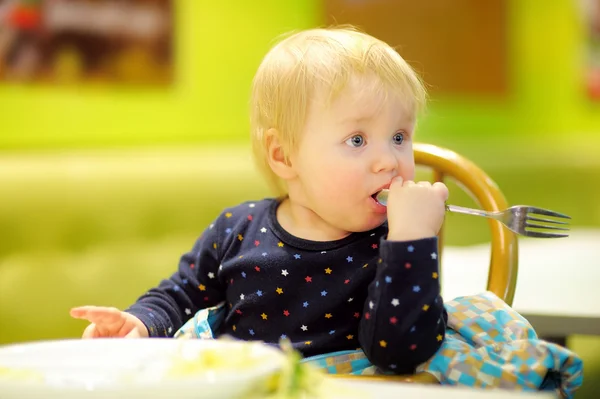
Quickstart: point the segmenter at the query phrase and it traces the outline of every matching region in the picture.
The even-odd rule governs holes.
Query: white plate
[[[278,349],[263,344],[234,341],[218,341],[155,339],[93,339],[52,341],[5,346],[0,348],[0,395],[2,399],[23,398],[65,399],[110,398],[174,397],[182,398],[233,398],[261,384],[283,365],[286,359]],[[171,374],[174,366],[196,359],[200,365],[216,358],[219,362],[211,367],[196,369],[187,362],[185,376],[181,373]]]

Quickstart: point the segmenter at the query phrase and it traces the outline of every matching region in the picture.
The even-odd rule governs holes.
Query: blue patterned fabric
[[[445,304],[449,316],[447,334],[441,347],[431,359],[417,368],[417,372],[426,372],[436,377],[441,384],[466,386],[482,388],[500,388],[527,391],[555,391],[564,398],[572,398],[576,389],[581,386],[583,378],[583,362],[577,355],[565,348],[539,339],[529,322],[490,291],[477,295],[457,298]],[[332,374],[351,374],[358,375],[379,374],[378,370],[372,366],[361,350],[330,353],[311,357],[302,360]],[[175,338],[192,338],[213,339],[226,309],[221,305],[200,311],[176,333]]]

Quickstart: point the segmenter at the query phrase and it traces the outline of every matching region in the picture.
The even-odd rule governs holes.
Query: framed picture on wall
[[[352,24],[399,49],[402,55],[423,77],[434,95],[444,94],[503,98],[509,91],[507,28],[508,0],[426,0],[422,1],[408,0],[323,0],[323,24]]]
[[[105,83],[155,85],[167,85],[171,83],[173,74],[173,0],[0,0],[0,81],[60,84],[65,83]]]

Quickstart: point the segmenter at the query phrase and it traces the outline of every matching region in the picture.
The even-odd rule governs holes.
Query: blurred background
[[[479,164],[497,182],[511,204],[529,203],[571,214],[574,228],[600,231],[600,0],[431,0],[427,1],[393,0],[227,0],[0,0],[0,343],[79,336],[86,324],[68,318],[69,307],[85,304],[125,307],[176,267],[180,254],[188,250],[204,227],[226,206],[271,195],[253,168],[249,151],[248,126],[248,98],[251,79],[260,61],[277,36],[288,31],[337,23],[352,23],[395,46],[426,79],[432,99],[418,127],[418,140],[451,148]],[[584,358],[586,378],[580,397],[595,397],[594,390],[600,388],[600,337],[573,336],[568,345]],[[489,241],[488,223],[470,218],[451,219],[446,236],[448,245],[466,246]],[[470,199],[451,184],[452,203],[474,206]]]

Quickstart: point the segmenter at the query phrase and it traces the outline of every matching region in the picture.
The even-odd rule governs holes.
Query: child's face
[[[365,231],[378,227],[386,220],[386,210],[373,199],[372,195],[388,185],[395,176],[400,175],[406,180],[413,180],[415,170],[412,141],[415,123],[414,114],[406,109],[406,104],[400,96],[389,96],[385,99],[384,93],[376,92],[366,79],[352,81],[333,103],[328,106],[324,97],[316,98],[309,109],[305,128],[299,145],[291,160],[298,177],[290,188],[290,199],[307,208],[330,228],[339,233]]]

